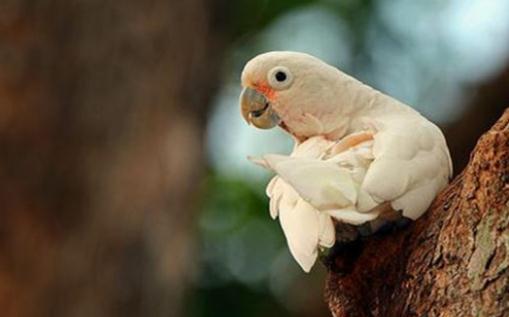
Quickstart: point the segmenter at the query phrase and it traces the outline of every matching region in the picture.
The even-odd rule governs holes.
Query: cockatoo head
[[[240,100],[242,114],[247,122],[259,128],[268,129],[278,125],[299,139],[305,139],[319,134],[327,135],[344,126],[341,121],[344,121],[348,108],[341,105],[341,92],[344,88],[345,80],[352,79],[335,68],[308,54],[293,52],[270,52],[257,56],[248,62],[243,70],[241,79],[243,88]]]

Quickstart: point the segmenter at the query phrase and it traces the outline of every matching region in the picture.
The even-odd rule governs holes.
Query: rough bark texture
[[[356,251],[337,255],[332,262],[327,280],[325,298],[334,317],[397,316],[509,316],[509,109],[492,128],[481,137],[466,168],[437,198],[426,215],[407,228],[387,235],[374,237],[355,246]]]
[[[53,0],[49,1],[1,0],[0,7],[0,316],[178,316],[188,273],[192,271],[190,257],[193,248],[190,203],[197,188],[202,160],[202,138],[206,109],[215,81],[218,49],[216,35],[211,26],[211,11],[205,0],[168,1]]]

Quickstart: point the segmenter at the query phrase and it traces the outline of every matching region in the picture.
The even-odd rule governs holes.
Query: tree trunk
[[[504,114],[492,128],[481,137],[466,168],[437,198],[426,214],[406,229],[362,241],[352,248],[345,248],[345,252],[337,254],[332,260],[326,283],[325,298],[334,317],[399,316],[509,316],[509,113],[507,109]]]
[[[193,252],[191,200],[198,186],[202,160],[202,136],[208,101],[213,90],[218,62],[217,36],[211,32],[211,14],[205,0],[167,1],[54,0],[50,1],[2,0],[0,6],[0,302],[1,316],[178,316],[187,277],[193,268],[189,255]]]

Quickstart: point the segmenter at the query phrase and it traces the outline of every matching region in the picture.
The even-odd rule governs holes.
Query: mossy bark
[[[334,317],[394,316],[509,316],[509,127],[509,110],[506,111],[497,123],[479,139],[466,168],[438,197],[425,215],[406,229],[382,236],[376,236],[362,242],[353,258],[343,258],[341,254],[335,255],[327,277],[325,298]]]

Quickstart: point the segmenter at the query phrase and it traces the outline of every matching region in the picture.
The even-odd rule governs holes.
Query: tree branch
[[[438,197],[425,215],[407,228],[384,236],[375,236],[359,243],[357,251],[347,254],[340,252],[332,259],[326,284],[325,298],[334,317],[400,316],[509,316],[509,138],[509,110],[506,111],[497,123],[480,138],[467,167]]]

